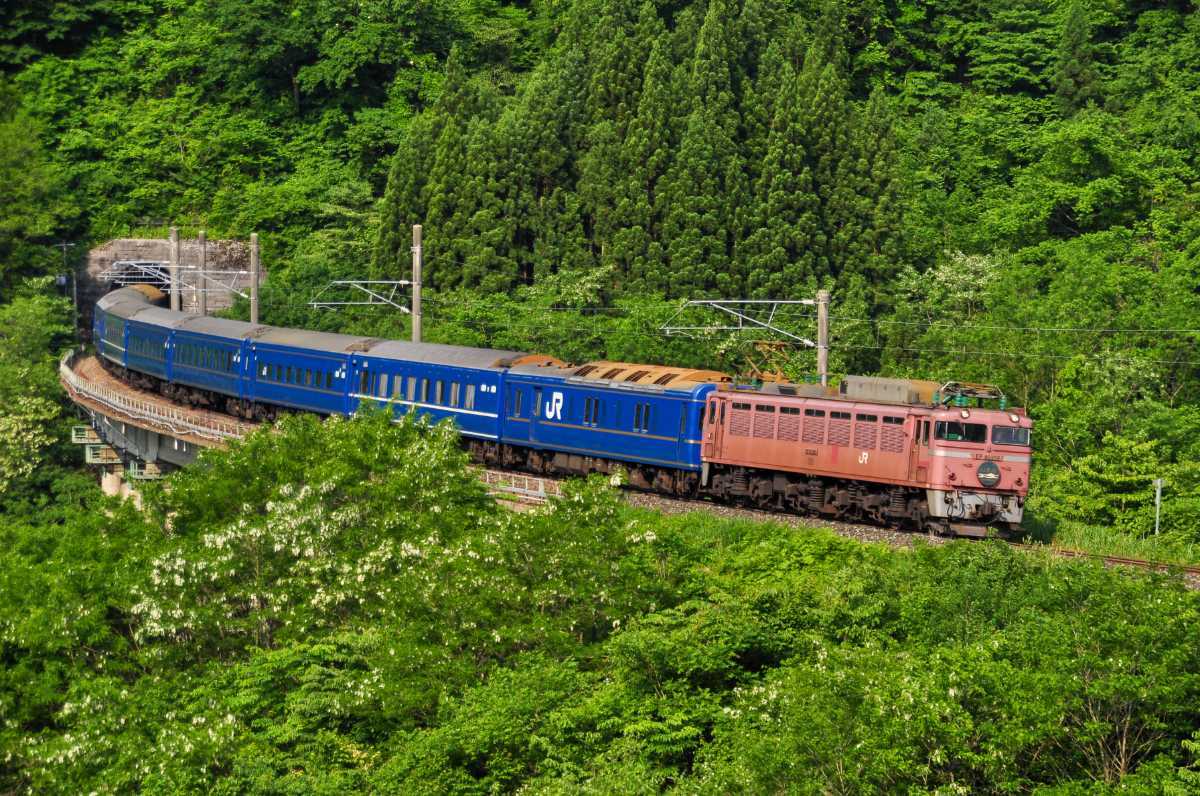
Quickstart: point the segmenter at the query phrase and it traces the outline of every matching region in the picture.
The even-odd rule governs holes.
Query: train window
[[[585,399],[583,420],[584,424],[589,424],[591,421],[591,415],[593,398],[589,397]]]
[[[429,393],[429,378],[423,378],[420,385],[419,402],[422,403],[428,403]]]
[[[755,405],[755,411],[759,412],[774,413],[776,410],[774,406],[766,405]]]
[[[825,410],[817,409],[809,409],[804,409],[804,415],[810,417],[825,417]]]
[[[856,415],[856,421],[859,422],[873,423],[878,422],[878,416],[870,414],[864,414],[860,413]]]
[[[832,411],[830,414],[830,418],[836,420],[850,420],[851,414],[847,412]]]
[[[714,423],[716,415],[716,402],[710,402],[708,405],[709,410],[708,413],[708,422],[710,425]]]
[[[538,387],[534,389],[534,405],[532,408],[532,413],[534,417],[541,417],[541,406],[542,388]]]
[[[921,444],[927,447],[929,443],[930,422],[927,420],[921,421]]]
[[[392,399],[397,400],[402,398],[404,379],[400,374],[393,377],[392,388]]]
[[[903,417],[883,416],[883,424],[899,425],[903,425],[904,421]]]
[[[1029,446],[1030,442],[1030,434],[1029,429],[1009,426],[994,426],[992,433],[992,441],[995,444],[1006,445]]]
[[[679,428],[679,436],[682,441],[686,427],[686,409],[681,409],[680,421]]]
[[[277,382],[283,382],[284,370],[282,365],[276,364],[274,367],[274,380]]]
[[[964,423],[956,421],[936,421],[935,426],[935,438],[939,440],[975,443],[985,443],[987,438],[987,426],[983,424],[969,423]]]
[[[452,382],[450,386],[450,394],[449,405],[452,407],[458,407],[460,387],[459,382]]]
[[[635,412],[634,429],[637,430],[641,428],[642,422],[643,404],[638,403],[635,408]]]
[[[360,373],[360,383],[358,391],[360,395],[365,395],[369,394],[370,380],[371,375],[369,371],[363,369]]]
[[[295,383],[293,370],[293,366],[287,366],[284,381],[289,384]]]
[[[469,383],[466,387],[464,402],[464,408],[469,410],[474,409],[475,399],[475,385]]]
[[[514,404],[513,417],[521,417],[523,392],[520,388],[514,390]]]
[[[780,414],[796,415],[800,415],[800,411],[799,407],[780,407]]]
[[[325,371],[325,389],[332,389],[333,385],[333,375],[332,371]]]
[[[261,376],[265,378],[268,376],[268,372],[269,366],[264,364],[262,368]]]
[[[436,383],[434,404],[443,405],[446,403],[445,398],[445,383],[441,380],[437,380]]]
[[[731,407],[735,410],[744,410],[748,411],[752,407],[747,403],[742,403],[734,402]]]
[[[642,415],[642,421],[641,430],[646,433],[649,429],[650,421],[651,404],[643,404],[644,408]]]
[[[720,408],[719,424],[723,425],[725,421],[725,405],[722,401]]]

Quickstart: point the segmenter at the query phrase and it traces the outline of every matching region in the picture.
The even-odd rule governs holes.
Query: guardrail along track
[[[96,379],[86,378],[76,371],[78,352],[72,351],[64,355],[60,361],[59,372],[60,382],[75,402],[96,404],[105,414],[111,413],[136,425],[183,437],[193,437],[219,444],[231,439],[240,438],[256,429],[258,424],[247,423],[217,412],[181,407],[160,396],[136,390],[126,386],[121,389],[109,386]],[[99,364],[92,360],[98,369]]]

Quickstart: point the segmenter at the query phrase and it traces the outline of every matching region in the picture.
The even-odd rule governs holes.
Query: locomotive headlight
[[[960,412],[961,418],[966,419],[970,417],[970,413],[969,410],[964,408]]]
[[[981,485],[988,488],[995,487],[999,482],[1001,478],[1001,474],[998,466],[993,461],[984,461],[979,466],[977,470],[977,479]]]
[[[1019,417],[1015,414],[1010,413],[1009,417],[1010,419],[1014,424],[1019,423]]]

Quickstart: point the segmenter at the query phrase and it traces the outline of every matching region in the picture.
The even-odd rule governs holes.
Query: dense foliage
[[[410,224],[425,226],[428,338],[536,350],[572,359],[670,360],[748,373],[777,369],[795,378],[813,372],[812,352],[792,346],[762,348],[741,335],[665,338],[658,330],[682,296],[810,296],[818,286],[833,289],[834,370],[997,382],[1038,420],[1035,514],[1060,533],[1115,526],[1132,538],[1150,531],[1149,479],[1166,480],[1163,526],[1176,546],[1197,542],[1200,507],[1196,449],[1200,253],[1197,196],[1200,19],[1188,5],[1016,0],[982,4],[883,4],[864,2],[581,0],[568,3],[222,0],[6,3],[0,18],[0,290],[9,297],[25,277],[59,269],[55,244],[151,230],[162,220],[207,227],[211,237],[263,232],[273,283],[264,296],[267,321],[392,336],[408,334],[402,317],[317,313],[304,304],[333,277],[407,277]],[[781,319],[811,337],[811,317],[795,312]]]
[[[92,244],[114,236],[205,226],[211,238],[262,233],[271,274],[262,315],[267,322],[403,337],[405,319],[376,313],[318,314],[305,301],[333,277],[408,277],[410,224],[425,225],[428,339],[546,352],[577,361],[601,357],[811,375],[813,355],[800,347],[762,347],[741,336],[664,337],[659,330],[685,296],[809,298],[819,286],[833,290],[834,370],[997,382],[1037,420],[1032,527],[1044,537],[1200,561],[1200,226],[1195,211],[1200,194],[1200,15],[1187,3],[997,0],[987,3],[741,0],[502,2],[498,0],[12,0],[0,9],[0,791],[449,792],[1011,791],[1185,793],[1200,790],[1197,599],[1177,581],[1041,560],[985,544],[887,552],[813,531],[630,511],[601,483],[580,485],[546,511],[519,515],[497,508],[470,476],[447,428],[293,418],[145,494],[146,511],[102,500],[65,439],[71,415],[54,379],[58,354],[70,340],[70,308],[52,281]],[[1165,479],[1161,537],[1149,543],[1154,477]],[[811,337],[807,311],[780,318]]]
[[[627,508],[603,479],[576,485],[543,510],[517,513],[496,505],[470,473],[450,427],[427,428],[377,415],[344,421],[295,416],[189,468],[145,495],[145,512],[88,495],[74,509],[64,500],[52,515],[10,519],[0,532],[1,780],[5,789],[68,792],[320,792],[487,793],[522,788],[530,792],[814,792],[1026,790],[1051,784],[1068,793],[1120,784],[1136,792],[1195,786],[1200,652],[1194,642],[1200,602],[1180,581],[1028,556],[1000,545],[962,543],[898,552],[848,541],[820,530],[719,520],[708,515],[664,516]]]

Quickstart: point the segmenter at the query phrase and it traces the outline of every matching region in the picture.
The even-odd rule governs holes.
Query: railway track
[[[124,405],[136,400],[154,411],[132,422],[179,436],[178,423],[187,421],[189,430],[195,424],[202,432],[211,427],[218,436],[207,444],[220,446],[225,439],[240,437],[257,427],[219,412],[179,406],[160,395],[137,389],[115,379],[89,357],[77,362],[65,358],[60,369],[64,387],[74,401],[97,400],[106,409],[124,417],[130,410]],[[702,511],[728,517],[773,522],[806,527],[825,527],[840,535],[860,541],[882,543],[895,547],[912,547],[918,539],[931,544],[943,543],[951,539],[884,527],[725,505],[698,498],[691,499],[671,497],[629,489],[625,491],[626,499],[631,504],[671,513]],[[480,467],[478,476],[492,492],[525,506],[541,503],[561,492],[562,478]],[[1193,588],[1200,588],[1200,567],[1104,555],[1046,545],[1009,542],[1014,547],[1031,552],[1049,553],[1058,557],[1097,560],[1109,566],[1121,566],[1161,572],[1179,571]]]
[[[628,503],[638,506],[671,513],[701,511],[737,519],[769,521],[800,527],[824,527],[841,536],[865,542],[883,543],[893,547],[911,548],[919,541],[930,544],[943,544],[956,539],[878,526],[724,505],[700,498],[685,499],[628,489],[624,493]],[[1200,588],[1200,566],[1185,565],[1099,554],[1051,545],[1006,541],[1011,547],[1028,552],[1048,554],[1055,557],[1098,561],[1108,566],[1119,566],[1159,572],[1180,572],[1192,588]],[[526,505],[543,503],[551,496],[560,494],[562,479],[513,471],[489,469],[482,471],[481,478],[495,492],[503,492]]]

